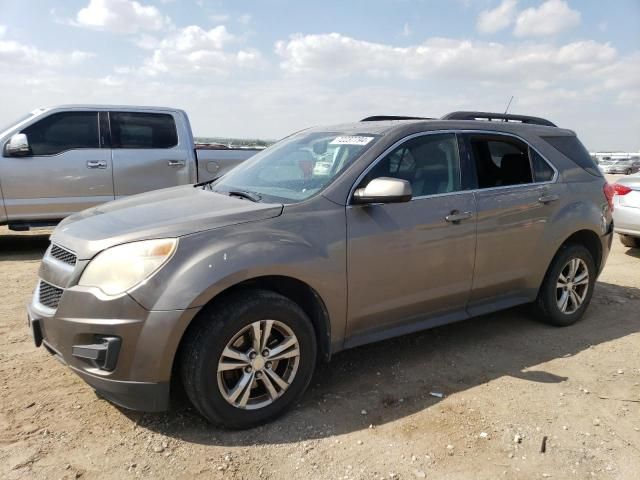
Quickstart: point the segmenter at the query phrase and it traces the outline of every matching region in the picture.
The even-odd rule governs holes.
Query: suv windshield
[[[279,142],[248,160],[211,185],[211,189],[216,192],[242,196],[254,200],[261,200],[266,202],[293,203],[304,200],[321,191],[367,149],[372,145],[379,136],[374,134],[364,134],[350,135],[338,132],[301,132]]]

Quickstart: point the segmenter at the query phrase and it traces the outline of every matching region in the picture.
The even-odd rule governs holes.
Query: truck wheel
[[[299,306],[287,298],[274,292],[263,290],[246,290],[204,310],[197,323],[188,331],[181,350],[181,374],[186,393],[193,404],[210,422],[224,427],[236,429],[248,428],[265,423],[281,414],[299,398],[309,385],[316,363],[317,348],[315,332],[311,322]]]
[[[557,326],[568,326],[580,320],[589,304],[592,296],[596,277],[595,263],[590,252],[583,245],[569,245],[561,249],[554,258],[545,276],[535,304],[538,315],[542,321]]]
[[[640,248],[640,238],[627,235],[620,234],[619,236],[622,244],[627,247],[634,248]]]

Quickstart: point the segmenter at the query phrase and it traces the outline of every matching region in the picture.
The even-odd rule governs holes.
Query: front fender
[[[346,232],[344,207],[323,200],[318,207],[291,208],[279,217],[197,233],[180,238],[177,251],[167,265],[140,287],[129,293],[135,300],[149,310],[180,310],[201,308],[222,292],[244,281],[265,276],[285,276],[301,281],[316,291],[326,306],[331,322],[332,332],[343,336],[346,319]]]

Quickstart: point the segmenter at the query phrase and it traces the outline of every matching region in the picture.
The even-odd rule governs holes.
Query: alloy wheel
[[[295,378],[300,361],[300,347],[297,337],[287,325],[276,320],[267,319],[254,322],[244,327],[227,343],[218,362],[217,373],[218,385],[220,392],[227,402],[236,408],[249,410],[263,408],[271,404],[285,393]]]
[[[557,282],[556,291],[556,299],[559,310],[563,313],[568,315],[577,311],[583,303],[587,295],[589,287],[589,272],[586,264],[581,258],[571,258],[560,272]]]

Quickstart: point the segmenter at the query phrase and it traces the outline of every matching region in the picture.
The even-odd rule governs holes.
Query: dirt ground
[[[337,354],[329,366],[320,366],[311,387],[295,410],[270,425],[243,432],[228,432],[211,427],[186,404],[164,414],[142,414],[122,410],[96,396],[90,388],[41,348],[35,349],[26,324],[25,306],[35,285],[39,261],[48,243],[47,233],[16,234],[0,228],[0,477],[4,479],[31,478],[104,478],[311,479],[436,478],[519,479],[552,478],[640,479],[640,251],[624,248],[617,238],[585,319],[572,327],[559,329],[536,323],[523,308],[511,310]],[[430,392],[443,392],[444,398],[433,397]]]

